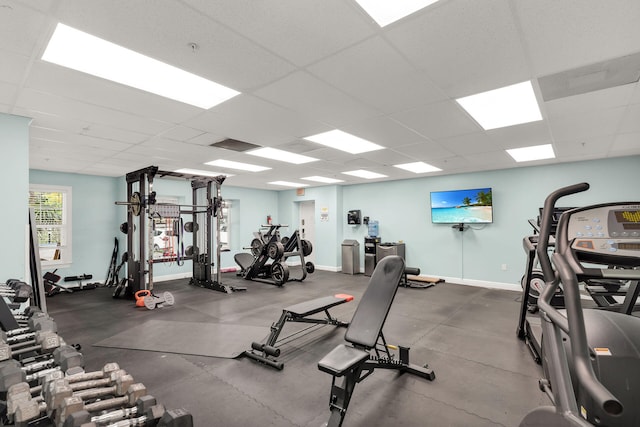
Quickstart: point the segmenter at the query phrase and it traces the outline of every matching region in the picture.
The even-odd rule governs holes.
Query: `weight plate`
[[[290,239],[289,237],[283,237],[281,240],[282,245],[285,246],[286,246]]]
[[[283,257],[284,251],[284,247],[282,243],[278,242],[270,242],[267,248],[267,253],[270,258],[274,260],[278,260]]]
[[[312,243],[308,240],[304,240],[304,239],[301,241],[302,245],[302,251],[304,256],[307,256],[311,254],[313,249]]]
[[[311,262],[307,262],[306,261],[305,266],[307,273],[313,273],[315,270],[315,265]]]
[[[174,297],[170,292],[166,291],[168,292],[164,292],[163,296],[164,300],[164,303],[171,306],[174,305],[175,299],[174,301]]]
[[[256,238],[254,238],[251,243],[251,251],[253,256],[256,257],[260,255],[263,249],[264,245],[264,244],[260,239]]]
[[[131,203],[130,207],[131,211],[134,216],[139,216],[141,211],[141,200],[140,193],[138,192],[134,192],[131,197],[129,201]]]
[[[144,305],[147,309],[151,310],[155,309],[156,305],[156,299],[154,296],[150,295],[144,297]]]
[[[276,262],[272,264],[271,271],[271,276],[277,286],[281,286],[288,281],[289,275],[289,270],[287,265]]]

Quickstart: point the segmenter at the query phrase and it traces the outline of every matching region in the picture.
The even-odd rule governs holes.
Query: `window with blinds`
[[[40,185],[30,185],[29,198],[29,207],[33,209],[36,222],[41,260],[44,266],[71,264],[71,188]]]

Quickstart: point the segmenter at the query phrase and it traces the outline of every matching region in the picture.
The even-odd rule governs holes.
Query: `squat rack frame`
[[[220,278],[220,228],[217,216],[221,213],[222,198],[220,188],[226,177],[222,175],[215,177],[207,177],[160,170],[157,166],[150,166],[126,174],[127,192],[127,201],[115,204],[128,206],[126,227],[128,256],[127,263],[127,280],[126,295],[131,296],[140,290],[153,291],[153,263],[167,262],[167,260],[153,260],[153,230],[151,223],[154,213],[150,208],[155,205],[175,206],[178,210],[179,215],[192,215],[195,224],[197,214],[204,214],[204,225],[206,233],[205,242],[197,242],[197,233],[194,233],[194,249],[200,244],[204,250],[189,256],[179,257],[193,262],[191,284],[227,293],[247,289],[222,285]],[[193,205],[180,205],[156,203],[156,194],[153,190],[153,183],[156,176],[191,180]],[[211,279],[211,265],[212,217],[216,222],[216,265],[217,272],[215,280]],[[199,206],[197,197],[198,189],[206,188],[206,204]],[[212,189],[215,185],[215,197]],[[145,248],[145,240],[148,244]]]

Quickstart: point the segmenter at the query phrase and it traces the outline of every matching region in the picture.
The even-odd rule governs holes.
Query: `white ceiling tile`
[[[635,88],[638,84],[630,84],[611,88],[553,100],[544,103],[544,108],[549,114],[558,115],[586,113],[598,110],[604,110],[616,107],[627,105],[632,97]]]
[[[440,139],[436,141],[440,146],[444,147],[448,150],[457,155],[464,155],[475,154],[485,152],[492,152],[499,148],[487,135],[485,132],[476,132],[468,134]]]
[[[314,117],[318,120],[337,127],[353,122],[360,121],[367,118],[378,116],[380,112],[348,96],[305,72],[296,72],[278,81],[255,92],[257,96],[310,117]]]
[[[439,144],[432,142],[425,141],[417,144],[401,147],[401,153],[416,161],[423,161],[432,164],[430,160],[437,159],[442,159],[456,156],[452,151],[448,150]]]
[[[15,85],[2,82],[0,82],[0,99],[8,99],[6,100],[14,99],[16,95],[18,92],[18,87]]]
[[[376,162],[377,164],[387,166],[398,164],[408,163],[416,160],[409,155],[403,153],[401,149],[386,149],[384,150],[378,150],[370,152],[358,154],[359,157]]]
[[[621,134],[615,137],[610,149],[611,155],[635,155],[640,154],[640,131],[635,133],[631,133]]]
[[[454,101],[446,101],[424,106],[391,115],[394,119],[425,137],[436,139],[476,132],[481,130],[480,126],[473,121]]]
[[[36,61],[30,71],[29,77],[25,82],[25,87],[37,91],[94,105],[98,105],[113,110],[132,114],[137,117],[164,121],[172,123],[178,123],[201,113],[203,109],[114,82],[43,61]]]
[[[162,137],[171,139],[179,141],[183,141],[192,140],[205,134],[203,131],[196,129],[190,128],[186,126],[177,125],[169,129],[161,134]]]
[[[342,127],[341,130],[352,134],[388,148],[397,147],[405,145],[417,143],[423,141],[425,137],[410,129],[388,116],[382,116],[351,123]]]
[[[248,40],[232,28],[221,25],[181,2],[143,0],[132,2],[125,0],[95,0],[91,2],[80,0],[66,0],[58,13],[64,23],[136,51],[240,91],[244,91],[277,79],[293,70],[290,64]],[[198,47],[194,52],[189,43],[197,43]]]
[[[452,99],[500,87],[530,79],[531,75],[527,67],[527,59],[523,51],[517,26],[513,19],[509,0],[495,0],[491,1],[449,1],[420,15],[416,19],[408,20],[406,24],[391,28],[386,34],[392,44],[412,62],[423,69]]]
[[[97,138],[89,135],[56,130],[52,129],[31,126],[30,131],[30,137],[32,141],[40,140],[65,144],[69,150],[76,150],[81,151],[85,148],[94,147],[101,147],[106,148],[112,151],[121,151],[130,147],[132,145],[121,141],[121,139],[117,140],[113,139]]]
[[[132,114],[82,102],[30,89],[23,89],[15,105],[28,109],[31,109],[54,115],[59,115],[67,118],[76,119],[109,126],[147,135],[153,135],[164,131],[170,128],[171,124],[158,120],[150,119]]]
[[[309,71],[321,79],[354,97],[363,101],[387,113],[413,108],[417,106],[447,99],[445,94],[421,72],[416,69],[411,65],[381,37],[375,37],[358,44],[325,59],[309,67]],[[387,84],[395,81],[394,85]]]
[[[553,144],[556,157],[562,160],[570,161],[582,158],[606,157],[613,143],[614,138],[613,135],[603,135],[605,136],[600,136],[575,140],[567,140],[557,141]]]
[[[313,0],[281,0],[273,2],[258,2],[251,0],[236,0],[232,1],[216,0],[186,0],[192,5],[269,50],[299,66],[303,66],[340,50],[373,34],[375,27],[367,23],[360,12],[347,2],[339,0],[324,0],[320,2]]]
[[[622,122],[620,124],[618,131],[622,133],[640,132],[640,104],[634,104],[629,106],[624,113]]]
[[[563,71],[636,52],[639,50],[640,30],[640,3],[636,0],[618,0],[612,3],[595,0],[539,0],[533,1],[519,0],[513,3],[534,69],[534,73],[539,76]]]
[[[213,143],[218,142],[226,138],[223,135],[210,133],[209,132],[205,132],[200,135],[190,139],[186,141],[190,144],[199,145],[205,145],[207,146]]]
[[[486,170],[486,168],[499,168],[504,167],[505,164],[511,167],[516,166],[516,162],[503,150],[493,151],[478,153],[471,155],[466,155],[464,156],[468,161],[471,164],[475,166],[480,166]]]
[[[209,168],[203,162],[220,158],[268,166],[274,169],[260,174],[237,173],[225,184],[272,189],[264,178],[295,180],[308,175],[336,176],[348,185],[369,181],[342,175],[342,171],[366,166],[389,175],[388,181],[414,177],[389,165],[420,159],[444,170],[429,176],[640,154],[640,87],[637,83],[540,104],[544,120],[485,132],[455,103],[454,98],[532,78],[535,90],[541,76],[640,51],[638,0],[607,2],[591,0],[539,0],[443,1],[381,29],[351,0],[286,0],[270,2],[251,0],[185,0],[179,1],[135,0],[4,0],[0,9],[0,111],[33,118],[30,135],[31,167],[65,172],[115,176],[157,163],[161,168]],[[205,111],[42,62],[40,58],[55,24],[60,21],[244,92],[239,96]],[[303,153],[321,160],[302,167],[208,146],[225,138],[233,138]],[[308,142],[301,138],[337,128],[382,145],[388,149],[355,155]],[[558,159],[517,165],[502,149],[552,143],[558,154]],[[194,51],[189,42],[200,45]]]
[[[0,36],[0,49],[24,55],[25,52],[30,52],[37,46],[44,28],[53,27],[53,21],[44,14],[40,12],[25,6],[18,1],[6,0],[2,2],[6,7],[0,7],[0,25],[2,38]]]
[[[29,57],[21,54],[4,49],[0,49],[0,57],[2,57],[2,67],[0,67],[0,81],[7,83],[18,85],[21,83],[29,67]]]
[[[528,146],[545,144],[552,142],[548,121],[542,120],[503,128],[493,129],[485,133],[498,147],[505,149],[510,148],[516,148]]]
[[[625,111],[625,107],[619,107],[606,110],[578,114],[560,115],[549,114],[549,120],[554,140],[568,140],[584,138],[590,138],[595,136],[612,135],[621,123]]]

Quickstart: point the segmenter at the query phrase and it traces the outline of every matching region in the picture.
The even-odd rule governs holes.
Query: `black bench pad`
[[[318,362],[318,368],[323,371],[338,377],[342,376],[349,370],[363,363],[369,359],[370,354],[366,351],[342,344],[335,348]]]
[[[290,306],[284,309],[285,312],[288,312],[297,317],[305,317],[322,311],[332,307],[352,300],[353,296],[342,294],[338,294],[338,295],[322,297]]]

